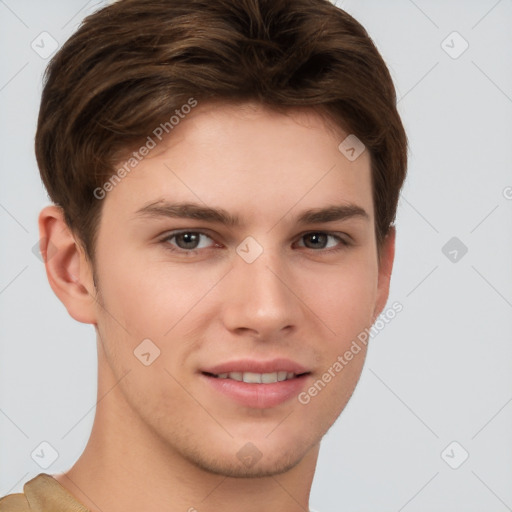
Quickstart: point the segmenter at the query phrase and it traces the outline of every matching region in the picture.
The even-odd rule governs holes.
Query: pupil
[[[320,246],[324,247],[326,242],[326,234],[322,233],[315,233],[308,235],[308,239],[318,243],[313,243],[313,248],[317,248]]]
[[[184,244],[177,244],[179,245],[183,245],[186,247],[182,247],[180,248],[192,249],[196,247],[199,239],[198,234],[194,233],[183,233],[178,235],[177,240],[177,241],[181,240],[184,241]]]

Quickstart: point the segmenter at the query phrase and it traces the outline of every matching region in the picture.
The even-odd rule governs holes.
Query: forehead
[[[291,109],[284,113],[275,111],[252,103],[236,104],[211,103],[198,106],[178,120],[161,140],[150,134],[151,148],[143,158],[138,155],[136,164],[108,194],[105,209],[130,214],[147,204],[160,200],[201,203],[213,207],[220,206],[241,217],[257,214],[261,217],[264,210],[272,219],[292,209],[295,205],[309,208],[320,207],[326,204],[356,204],[373,216],[369,152],[365,151],[352,162],[338,146],[348,135],[312,109]],[[119,162],[115,168],[126,167],[128,159]]]

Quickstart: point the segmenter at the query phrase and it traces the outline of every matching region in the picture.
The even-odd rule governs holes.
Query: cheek
[[[129,355],[144,338],[150,338],[162,351],[162,361],[170,358],[166,349],[176,336],[183,336],[191,329],[200,324],[199,312],[203,311],[207,302],[214,294],[210,293],[222,277],[226,270],[221,267],[180,263],[170,263],[166,261],[150,261],[146,258],[122,256],[119,251],[105,254],[98,277],[101,284],[103,307],[99,307],[98,312],[104,326],[109,332],[108,340],[121,359],[124,351]],[[178,359],[180,347],[173,346],[173,356]]]
[[[313,277],[307,280],[308,285],[305,289],[305,300],[307,304],[336,337],[335,343],[342,343],[355,336],[371,323],[377,295],[377,271],[376,266],[362,258],[357,263],[330,269],[326,271],[315,273]]]
[[[311,416],[320,416],[325,428],[329,428],[348,402],[360,377],[367,351],[367,346],[358,336],[365,333],[366,329],[370,328],[377,295],[377,283],[378,269],[369,252],[368,255],[361,254],[356,258],[351,259],[350,265],[339,268],[327,275],[317,276],[315,292],[311,298],[322,321],[335,333],[323,339],[322,356],[322,366],[312,387],[306,390],[307,395],[304,400],[310,400],[308,407],[324,413]]]

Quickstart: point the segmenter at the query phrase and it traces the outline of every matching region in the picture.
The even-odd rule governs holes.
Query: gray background
[[[419,0],[337,2],[365,26],[390,67],[398,91],[399,106],[410,140],[410,172],[399,206],[397,255],[389,305],[399,300],[404,310],[372,340],[364,370],[352,400],[323,441],[310,504],[321,512],[356,511],[512,511],[512,345],[511,341],[512,314],[512,0],[449,1]],[[41,472],[56,473],[68,469],[83,451],[92,426],[96,397],[96,362],[94,328],[72,321],[48,285],[41,261],[31,252],[38,241],[37,214],[48,201],[40,182],[32,149],[44,60],[30,46],[43,30],[63,44],[83,17],[104,2],[76,0],[28,1],[0,0],[0,184],[0,495],[21,491],[24,482]],[[50,442],[60,456],[47,470],[38,466],[30,454],[44,441]]]

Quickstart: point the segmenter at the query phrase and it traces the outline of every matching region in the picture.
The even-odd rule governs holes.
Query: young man
[[[363,336],[386,305],[394,253],[394,219],[399,193],[406,171],[406,136],[397,111],[394,87],[385,64],[363,27],[346,13],[325,0],[122,0],[90,16],[51,61],[43,93],[35,147],[42,178],[54,204],[43,209],[38,221],[49,284],[75,320],[95,325],[98,351],[98,400],[92,434],[82,455],[71,469],[61,474],[42,473],[24,485],[24,492],[0,499],[0,511],[132,511],[306,511],[321,440],[344,409],[361,374],[367,347]]]

